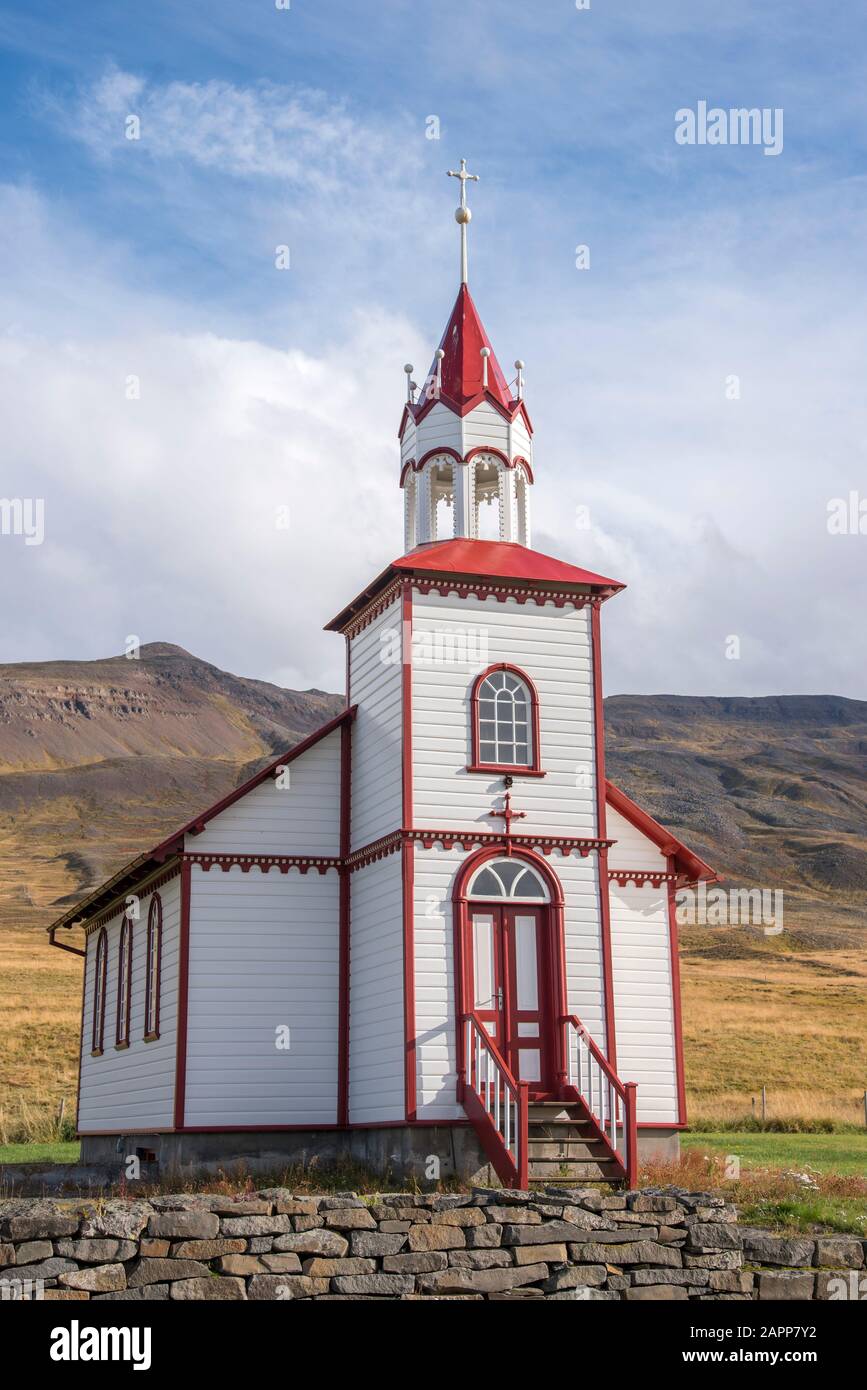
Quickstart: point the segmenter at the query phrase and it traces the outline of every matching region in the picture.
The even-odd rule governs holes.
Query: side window
[[[145,1041],[150,1041],[159,1037],[160,991],[161,946],[162,928],[162,907],[159,893],[153,893],[148,916],[145,1005]]]
[[[472,696],[472,770],[494,770],[539,771],[538,711],[535,691],[531,683],[521,672],[506,666],[500,666],[486,672],[476,681]]]
[[[124,916],[121,926],[119,945],[117,984],[116,1046],[125,1047],[129,1045],[130,1037],[131,988],[132,966],[133,927],[129,919]]]
[[[93,993],[92,1043],[92,1054],[99,1055],[103,1050],[107,964],[107,940],[106,931],[104,927],[99,932],[96,948]]]

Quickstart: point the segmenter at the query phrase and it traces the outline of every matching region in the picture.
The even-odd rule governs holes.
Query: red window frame
[[[95,951],[95,970],[93,990],[92,1050],[93,1057],[103,1053],[105,1009],[107,980],[107,936],[105,927],[102,927],[98,935]]]
[[[146,963],[144,1031],[144,1041],[149,1042],[159,1038],[161,980],[162,910],[161,899],[159,893],[154,893],[151,899],[148,915]],[[156,982],[155,999],[152,998],[152,981],[155,977]],[[156,952],[156,969],[152,965],[154,952]]]
[[[490,666],[479,674],[473,684],[470,700],[471,746],[471,761],[465,770],[474,773],[532,776],[542,777],[547,775],[541,767],[541,759],[538,692],[533,681],[523,670],[509,663],[498,663]],[[530,701],[529,724],[531,739],[531,761],[526,764],[508,764],[482,762],[480,754],[481,743],[479,721],[479,692],[484,681],[495,672],[507,672],[521,681],[526,687]]]
[[[126,1048],[130,1043],[131,1005],[131,986],[133,951],[133,928],[131,920],[124,914],[121,924],[118,955],[116,1023],[116,1034],[115,1047]],[[125,994],[125,1017],[123,1031],[121,1010],[122,994]],[[125,985],[121,988],[125,977]]]

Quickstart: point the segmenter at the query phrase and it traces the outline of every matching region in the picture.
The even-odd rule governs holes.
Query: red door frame
[[[548,887],[549,904],[511,904],[516,908],[534,906],[542,910],[542,930],[546,939],[547,977],[540,979],[540,1009],[544,989],[545,1007],[541,1011],[548,1017],[548,1073],[557,1094],[566,1084],[566,1068],[563,1047],[563,1030],[559,1021],[567,1015],[567,1005],[563,891],[558,879],[545,859],[533,850],[523,847],[518,851],[504,841],[487,847],[468,856],[456,878],[453,894],[453,937],[455,969],[457,1100],[463,1102],[465,1066],[465,1032],[461,1021],[471,1008],[473,999],[470,954],[467,949],[470,907],[486,905],[480,900],[469,900],[466,895],[467,886],[474,872],[487,861],[506,856],[518,859],[535,869]],[[490,906],[510,906],[501,902]]]

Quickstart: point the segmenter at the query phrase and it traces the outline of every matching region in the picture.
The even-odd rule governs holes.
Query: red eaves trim
[[[680,1125],[687,1125],[687,1109],[685,1083],[685,1065],[683,1039],[681,991],[678,931],[676,917],[676,884],[671,880],[668,885],[668,920],[675,1055],[678,1111],[677,1118]],[[669,869],[673,871],[675,867],[675,856],[668,856]]]
[[[606,781],[606,801],[636,828],[644,834],[667,856],[673,859],[678,875],[686,875],[690,881],[701,880],[718,880],[719,875],[671,832],[666,829],[611,781]]]
[[[325,630],[345,631],[393,580],[408,575],[436,582],[438,576],[446,576],[452,587],[475,585],[497,592],[534,597],[538,591],[542,601],[550,600],[585,602],[603,600],[622,590],[623,584],[513,542],[455,538],[447,540],[422,544],[390,564],[325,626]]]
[[[174,1105],[174,1129],[183,1129],[185,1112],[185,1096],[188,1024],[191,883],[191,864],[186,859],[181,866],[180,900],[180,926],[176,1042]]]

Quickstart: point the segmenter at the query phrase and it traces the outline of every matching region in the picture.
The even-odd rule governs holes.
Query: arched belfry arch
[[[480,870],[499,861],[522,864],[531,869],[544,886],[548,901],[519,896],[511,900],[508,893],[490,899],[492,904],[505,905],[510,901],[515,905],[534,903],[543,916],[549,966],[548,976],[542,983],[546,993],[545,1005],[553,1025],[553,1066],[556,1088],[560,1091],[567,1083],[562,1021],[568,1013],[564,921],[564,894],[559,878],[544,856],[528,847],[518,847],[504,840],[485,847],[469,855],[456,874],[452,892],[457,1086],[457,1101],[463,1101],[465,1067],[464,1042],[466,1015],[472,1010],[473,996],[468,947],[471,910],[480,906],[485,900],[469,894]]]

